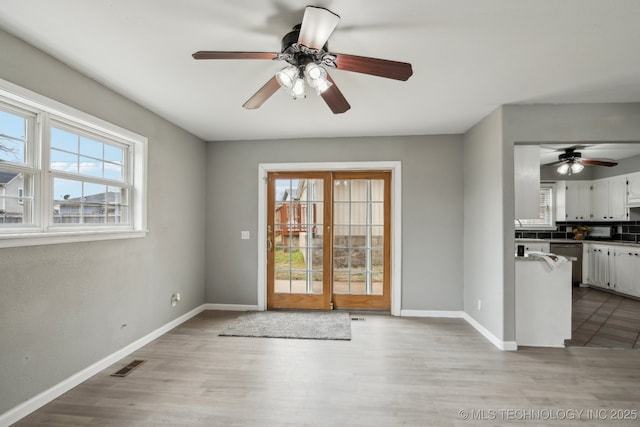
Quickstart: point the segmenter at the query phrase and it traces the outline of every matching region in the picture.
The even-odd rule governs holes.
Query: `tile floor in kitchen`
[[[640,349],[640,300],[625,297],[591,288],[573,288],[572,335],[572,339],[564,341],[566,346],[571,346]]]

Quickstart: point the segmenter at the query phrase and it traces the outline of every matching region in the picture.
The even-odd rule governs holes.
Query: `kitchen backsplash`
[[[576,226],[583,225],[590,227],[596,226],[600,227],[604,226],[609,227],[613,227],[612,240],[632,242],[640,242],[640,221],[626,221],[624,222],[556,222],[556,230],[531,230],[516,228],[515,235],[516,238],[553,239],[573,239],[574,236],[571,230]],[[589,239],[588,232],[586,238]]]

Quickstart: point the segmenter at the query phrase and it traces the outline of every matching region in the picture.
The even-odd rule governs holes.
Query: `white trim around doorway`
[[[267,216],[266,201],[267,184],[266,180],[268,172],[283,171],[332,171],[389,170],[392,174],[392,215],[391,232],[392,236],[391,259],[391,315],[400,316],[402,307],[401,300],[401,231],[401,222],[402,216],[401,212],[402,198],[401,189],[402,166],[400,161],[373,161],[371,162],[321,162],[299,163],[263,163],[258,165],[258,281],[257,285],[258,295],[258,310],[262,311],[266,310],[267,287],[266,282],[267,277],[266,268],[266,230]]]

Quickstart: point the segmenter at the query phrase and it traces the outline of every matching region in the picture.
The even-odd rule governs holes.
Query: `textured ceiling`
[[[329,42],[330,51],[389,59],[413,63],[414,74],[407,83],[337,70],[329,71],[353,108],[343,115],[333,115],[321,99],[314,95],[293,102],[281,89],[258,110],[247,111],[240,106],[284,65],[275,61],[194,61],[190,54],[199,50],[280,51],[280,38],[301,20],[306,2],[291,0],[235,0],[231,2],[204,0],[115,0],[109,1],[63,0],[1,0],[0,26],[98,81],[204,139],[215,140],[462,133],[502,103],[640,102],[640,0],[449,0],[339,1],[319,0],[313,5],[327,7],[342,17]]]

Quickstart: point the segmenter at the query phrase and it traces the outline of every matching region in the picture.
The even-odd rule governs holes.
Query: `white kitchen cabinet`
[[[583,282],[590,285],[613,290],[623,294],[640,297],[640,247],[605,244],[584,243],[583,246]]]
[[[586,249],[587,253],[586,257],[588,266],[586,278],[582,281],[592,285],[604,288],[609,288],[610,265],[609,264],[609,248],[605,245],[593,244],[589,244]]]
[[[592,191],[591,192],[591,219],[595,221],[621,221],[628,220],[629,214],[629,210],[627,207],[627,176],[618,176],[616,177],[595,180],[591,182]]]
[[[565,192],[565,221],[587,221],[591,220],[591,181],[566,181]]]
[[[593,265],[594,262],[593,257],[592,245],[588,242],[584,242],[582,246],[583,250],[582,261],[582,283],[587,284],[592,284],[593,280],[591,279],[592,275]]]
[[[627,180],[627,205],[633,205],[640,206],[640,172],[636,172],[626,176]]]
[[[616,291],[631,295],[634,291],[635,283],[636,266],[640,264],[640,254],[633,248],[621,247],[610,250],[609,254],[611,261],[611,273],[609,279],[610,287]]]

